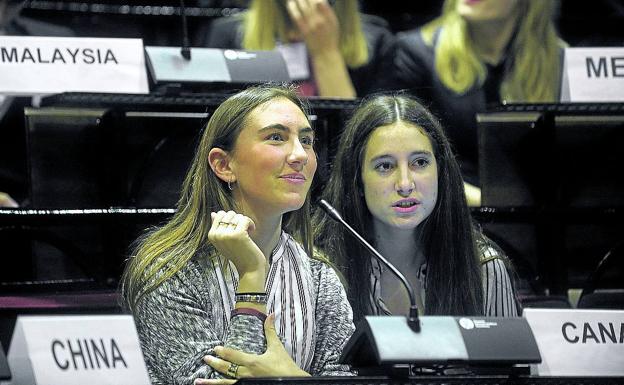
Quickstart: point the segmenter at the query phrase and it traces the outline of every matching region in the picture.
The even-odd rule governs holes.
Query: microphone
[[[181,54],[183,58],[187,60],[187,61],[191,59],[191,53],[189,39],[188,29],[186,15],[185,5],[184,0],[180,0],[180,12],[182,19],[182,24],[183,32],[182,30],[183,38],[183,43],[181,49]]]
[[[526,318],[519,317],[513,318],[473,316],[426,316],[419,318],[413,288],[401,273],[346,222],[329,203],[321,199],[318,204],[335,220],[340,223],[400,280],[406,289],[410,299],[409,315],[406,321],[404,316],[365,316],[359,321],[355,331],[343,348],[339,362],[351,365],[360,369],[360,373],[388,374],[392,377],[403,375],[395,369],[404,364],[429,367],[433,365],[463,364],[482,367],[485,371],[491,366],[496,374],[503,372],[516,373],[514,365],[540,362],[541,358],[537,344]]]
[[[410,302],[409,313],[407,320],[410,329],[415,332],[420,332],[420,323],[418,315],[418,309],[413,288],[401,272],[384,257],[371,245],[354,229],[343,219],[336,209],[329,204],[326,200],[322,199],[318,203],[330,217],[340,223],[363,245],[380,261],[396,276],[405,288],[408,294]]]

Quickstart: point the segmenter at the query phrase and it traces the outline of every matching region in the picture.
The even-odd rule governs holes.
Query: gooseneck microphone
[[[181,54],[184,59],[189,60],[191,59],[191,54],[188,29],[186,16],[186,12],[184,0],[180,0],[180,12],[182,20],[182,24],[183,32],[182,30],[183,38],[183,43],[181,49]]]
[[[398,278],[405,288],[409,296],[410,304],[408,319],[408,325],[413,332],[420,332],[420,322],[418,316],[418,309],[413,288],[399,270],[395,267],[371,245],[355,230],[343,219],[336,209],[323,199],[320,199],[319,204],[330,217],[340,223],[363,245],[380,261]]]

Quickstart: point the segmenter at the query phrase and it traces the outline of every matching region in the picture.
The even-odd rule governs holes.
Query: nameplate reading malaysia
[[[591,48],[569,48],[565,49],[562,80],[561,97],[561,102],[624,102],[624,48],[613,47],[599,48]]]
[[[531,368],[535,374],[547,376],[624,376],[624,311],[608,310],[552,309],[540,309],[526,308],[523,312],[535,336],[542,358],[542,363]]]
[[[0,36],[0,93],[23,95],[44,94],[67,92],[141,93],[149,93],[142,39],[102,38],[27,37],[17,36]]]
[[[13,375],[12,384],[33,384],[42,385],[47,384],[84,385],[150,385],[138,338],[132,317],[128,315],[97,315],[95,316],[22,316],[18,317],[8,354],[8,361]]]

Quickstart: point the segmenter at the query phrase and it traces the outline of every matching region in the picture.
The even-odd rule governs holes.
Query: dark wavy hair
[[[372,218],[363,196],[362,167],[366,147],[371,134],[375,129],[401,121],[420,127],[430,140],[438,167],[438,198],[432,213],[420,225],[419,237],[427,263],[425,313],[436,315],[478,315],[483,313],[483,293],[481,273],[470,213],[466,203],[460,170],[449,143],[438,120],[416,100],[405,94],[376,95],[364,100],[347,123],[340,140],[330,177],[322,195],[341,212],[344,218],[374,246]],[[337,265],[346,280],[347,291],[356,319],[371,313],[371,271],[370,253],[365,249],[337,223],[319,209],[314,213],[313,224],[316,245]]]

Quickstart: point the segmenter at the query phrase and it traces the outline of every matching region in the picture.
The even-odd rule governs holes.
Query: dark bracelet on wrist
[[[254,316],[258,318],[263,322],[267,319],[267,315],[258,310],[250,308],[236,308],[231,312],[231,317],[234,317],[238,315],[245,315]]]

